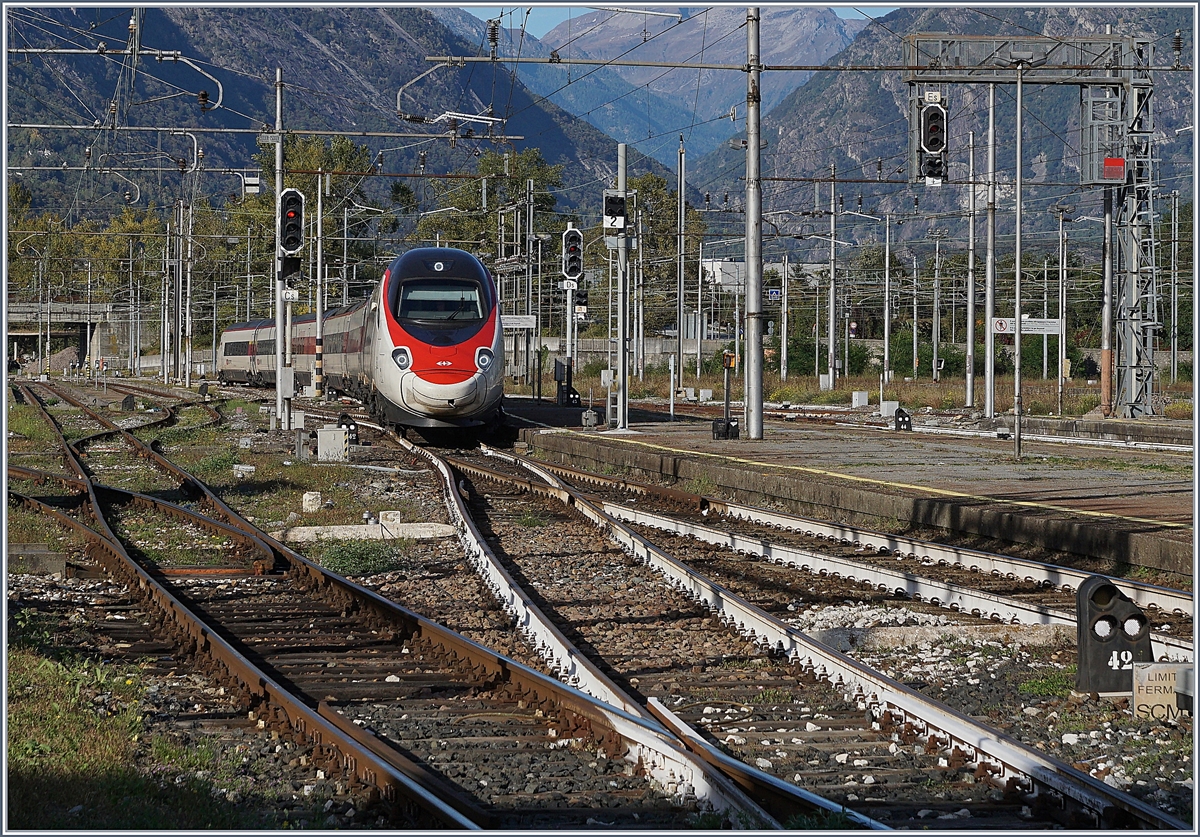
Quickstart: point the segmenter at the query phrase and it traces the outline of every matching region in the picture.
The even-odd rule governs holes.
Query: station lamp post
[[[1058,318],[1059,322],[1058,349],[1057,413],[1061,418],[1063,414],[1066,331],[1066,307],[1065,303],[1066,281],[1066,236],[1064,222],[1071,220],[1065,217],[1073,208],[1063,204],[1058,204],[1051,208],[1058,214],[1059,226],[1059,268],[1058,295],[1059,305]]]

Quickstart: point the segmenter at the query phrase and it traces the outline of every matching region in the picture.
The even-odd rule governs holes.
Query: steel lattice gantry
[[[912,113],[920,96],[919,85],[965,84],[970,83],[1016,84],[1019,65],[1024,83],[1074,85],[1081,88],[1080,184],[1106,186],[1113,190],[1115,236],[1114,273],[1118,285],[1113,306],[1117,349],[1115,407],[1124,418],[1155,414],[1153,345],[1158,331],[1158,289],[1153,220],[1153,80],[1151,70],[1154,53],[1153,42],[1141,38],[1098,35],[1074,38],[918,35],[904,38],[905,81],[909,84]],[[916,132],[910,129],[910,162],[916,159]]]

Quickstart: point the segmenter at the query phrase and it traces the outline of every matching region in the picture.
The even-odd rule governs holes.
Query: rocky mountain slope
[[[679,134],[683,134],[691,160],[710,152],[744,127],[746,80],[743,72],[710,70],[666,70],[662,68],[570,66],[569,59],[585,59],[742,65],[746,62],[745,8],[719,7],[699,12],[685,8],[655,7],[656,12],[677,14],[679,18],[608,11],[581,11],[539,39],[515,29],[501,29],[499,51],[503,56],[546,57],[557,54],[564,64],[515,64],[519,77],[532,90],[616,138],[672,167],[676,164]],[[762,7],[762,61],[781,64],[820,64],[850,43],[866,22],[840,19],[829,9]],[[484,22],[459,8],[434,8],[434,14],[463,37],[483,45],[487,36]],[[779,72],[767,78],[763,90],[764,109],[769,109],[810,77],[808,72]]]
[[[888,183],[845,183],[838,188],[848,207],[862,193],[867,213],[912,213],[914,196],[919,200],[919,215],[931,220],[893,232],[903,237],[924,236],[929,226],[941,226],[936,213],[958,213],[967,205],[968,187],[953,184],[967,180],[969,132],[974,132],[976,176],[980,181],[986,165],[988,85],[948,85],[950,181],[939,188],[907,185],[908,89],[899,70],[820,72],[809,83],[789,94],[762,122],[764,177],[797,178],[827,177],[835,164],[838,178],[893,181]],[[1021,38],[1032,34],[1062,37],[1103,33],[1110,23],[1116,35],[1148,35],[1156,44],[1154,106],[1159,175],[1166,190],[1191,191],[1192,133],[1176,131],[1192,123],[1194,96],[1191,72],[1171,72],[1174,30],[1182,29],[1184,65],[1193,63],[1193,8],[1124,8],[1102,7],[981,8],[901,8],[865,29],[852,44],[829,63],[847,67],[898,66],[904,34],[942,32]],[[1026,216],[1033,228],[1057,226],[1057,216],[1047,208],[1060,199],[1090,211],[1099,203],[1099,189],[1079,189],[1079,87],[1025,84],[1023,178],[1026,184]],[[997,164],[1001,190],[1001,226],[1010,225],[1015,162],[1015,90],[1013,85],[997,85]],[[698,189],[741,195],[745,153],[723,146],[701,161],[695,170],[705,173],[708,182],[696,181]],[[829,186],[790,182],[764,183],[765,208],[797,212],[828,207]]]
[[[197,146],[204,149],[206,170],[250,167],[257,132],[275,121],[274,68],[284,69],[284,127],[290,130],[408,133],[412,137],[357,137],[384,171],[416,171],[423,152],[428,172],[470,172],[477,150],[538,147],[547,163],[563,165],[566,191],[559,196],[560,207],[599,202],[600,182],[611,180],[616,166],[616,143],[593,126],[534,94],[502,67],[473,65],[438,69],[404,89],[403,111],[426,122],[406,121],[397,116],[397,91],[431,68],[425,56],[475,54],[477,44],[462,40],[424,9],[395,7],[169,6],[147,9],[141,29],[141,47],[175,51],[193,60],[203,73],[182,64],[142,56],[133,82],[120,57],[106,51],[125,48],[131,9],[43,8],[14,13],[10,32],[14,45],[84,48],[93,54],[9,58],[8,113],[10,123],[67,124],[82,126],[71,131],[16,129],[9,133],[9,165],[51,164],[62,173],[28,172],[25,180],[41,205],[104,204],[110,191],[129,190],[129,184],[98,163],[150,159],[137,165],[152,172],[125,174],[137,183],[139,201],[171,202],[175,188],[169,173],[178,160],[192,161]],[[458,138],[450,144],[448,113],[493,116],[505,120],[489,139],[487,122],[462,122]],[[159,133],[113,131],[114,124],[162,127]],[[223,94],[222,107],[202,112],[197,95],[202,88],[213,104]],[[216,194],[233,192],[238,184],[213,177]],[[193,127],[218,130],[195,132],[197,141],[170,132]],[[60,171],[82,166],[90,159],[94,166],[90,171]],[[631,157],[631,169],[646,166]]]

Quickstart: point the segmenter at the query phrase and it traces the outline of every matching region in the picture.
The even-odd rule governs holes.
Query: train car
[[[418,248],[395,258],[368,299],[325,313],[322,364],[327,390],[360,399],[379,421],[399,427],[434,428],[476,427],[497,423],[503,416],[503,336],[496,285],[484,264],[467,252],[449,248]],[[218,376],[221,381],[273,387],[275,380],[275,332],[273,320],[230,325],[221,336]],[[292,328],[292,354],[297,386],[310,385],[314,379],[316,315],[297,317]]]

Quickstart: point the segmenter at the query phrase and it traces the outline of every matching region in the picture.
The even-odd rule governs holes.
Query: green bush
[[[398,566],[399,551],[396,545],[385,541],[369,540],[351,540],[332,543],[325,548],[318,562],[325,568],[342,575],[366,575],[389,571]]]
[[[227,449],[201,459],[191,467],[190,471],[198,478],[206,482],[217,477],[228,475],[234,465],[239,464],[238,454],[234,451]]]

